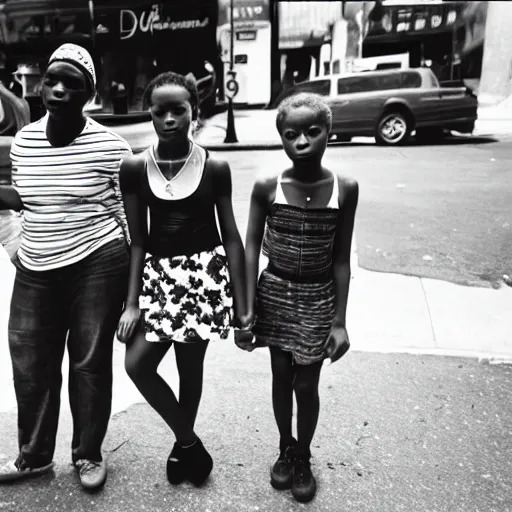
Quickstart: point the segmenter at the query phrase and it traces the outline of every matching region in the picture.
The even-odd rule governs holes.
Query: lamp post
[[[229,73],[230,77],[226,83],[225,88],[229,91],[228,100],[227,123],[225,143],[234,143],[238,142],[235,128],[233,102],[233,98],[238,90],[238,85],[235,79],[234,64],[234,19],[233,15],[234,9],[234,0],[230,0],[230,69]]]

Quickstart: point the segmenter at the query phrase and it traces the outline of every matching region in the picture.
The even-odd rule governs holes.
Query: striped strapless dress
[[[336,226],[338,219],[338,183],[335,175],[332,197],[327,207],[317,208],[304,208],[286,204],[279,179],[276,194],[276,200],[269,211],[263,244],[263,253],[269,260],[268,265],[262,272],[259,279],[256,296],[256,320],[253,330],[258,346],[273,346],[292,353],[294,362],[303,365],[319,362],[328,357],[325,351],[327,340],[335,313],[335,290],[333,280],[332,264]]]

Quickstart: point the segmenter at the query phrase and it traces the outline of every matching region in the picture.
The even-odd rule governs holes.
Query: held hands
[[[117,332],[117,336],[118,340],[122,343],[126,343],[132,336],[139,321],[140,317],[140,310],[138,306],[135,305],[131,306],[127,306],[121,316],[118,326]]]
[[[328,356],[331,360],[331,364],[337,361],[346,354],[350,347],[350,343],[347,330],[344,326],[333,325],[330,332],[327,343],[326,347],[326,351]]]
[[[252,352],[256,347],[253,342],[254,336],[251,330],[252,326],[254,322],[254,314],[248,312],[247,314],[239,316],[237,320],[234,332],[234,340],[237,347],[248,352]]]

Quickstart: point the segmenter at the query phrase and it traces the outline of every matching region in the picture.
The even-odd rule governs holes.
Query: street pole
[[[235,128],[234,113],[233,102],[233,98],[230,93],[228,100],[227,125],[226,132],[225,143],[237,143],[238,141]],[[233,77],[234,59],[234,19],[233,15],[234,11],[234,0],[230,0],[230,69],[231,77]]]
[[[281,59],[279,53],[279,4],[278,0],[269,0],[271,32],[271,47],[270,51],[271,65],[271,96],[269,104],[271,107],[279,95],[282,87],[281,72]]]

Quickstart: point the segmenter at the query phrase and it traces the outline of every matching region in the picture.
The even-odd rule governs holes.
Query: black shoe
[[[167,463],[166,470],[167,474],[167,478],[170,483],[174,485],[178,485],[182,483],[185,479],[184,474],[184,470],[182,462],[180,459],[182,458],[182,449],[179,444],[175,442],[172,450],[168,458]]]
[[[184,471],[184,475],[190,482],[196,486],[200,486],[205,482],[212,470],[213,466],[213,461],[210,455],[204,447],[201,441],[197,440],[191,447],[180,447],[180,459],[182,462]]]
[[[294,464],[297,440],[293,439],[287,443],[280,442],[280,454],[278,459],[271,469],[271,486],[278,490],[283,490],[290,489],[292,485],[292,476]]]
[[[309,450],[297,450],[293,472],[292,495],[297,501],[305,503],[311,501],[314,497],[316,493],[316,481],[311,471],[310,460],[311,455]]]

